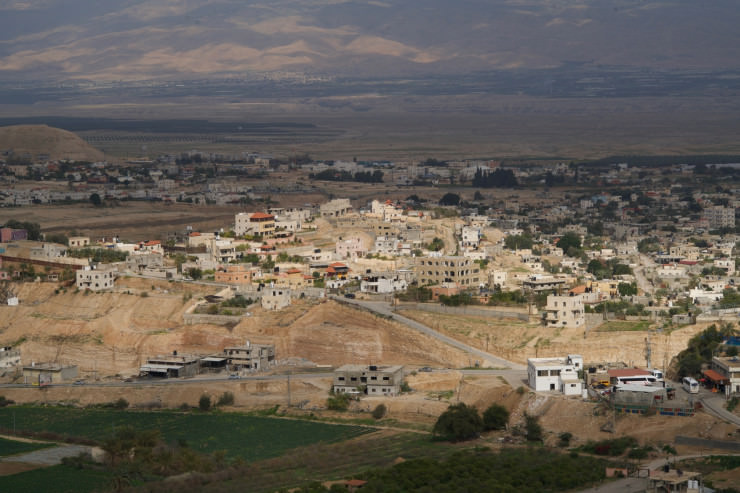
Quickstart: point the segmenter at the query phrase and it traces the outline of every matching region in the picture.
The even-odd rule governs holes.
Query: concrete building
[[[29,366],[23,366],[23,376],[25,384],[44,386],[57,383],[62,383],[72,381],[78,377],[78,368],[76,365],[66,366],[54,363],[33,363]]]
[[[361,292],[365,293],[380,294],[388,294],[407,290],[408,284],[406,280],[400,276],[389,273],[387,274],[366,275],[362,280],[360,287]]]
[[[251,284],[254,273],[252,267],[244,264],[230,264],[218,270],[214,273],[214,281],[216,282],[239,285]]]
[[[358,236],[352,236],[347,238],[341,239],[336,242],[335,249],[337,256],[342,259],[351,258],[363,257],[367,254],[367,250],[362,239]]]
[[[321,204],[319,208],[321,217],[335,218],[344,216],[348,214],[352,211],[352,206],[349,199],[335,199],[323,204]]]
[[[583,294],[565,296],[549,295],[543,316],[544,323],[549,327],[560,327],[577,328],[585,325],[585,312]]]
[[[343,393],[360,394],[364,392],[368,395],[395,395],[399,394],[404,375],[404,367],[400,365],[390,366],[369,365],[369,366],[347,364],[339,368],[334,371],[333,389],[335,393]]]
[[[704,209],[704,216],[709,223],[710,229],[731,228],[735,228],[735,209],[731,207],[718,206],[715,206]]]
[[[133,271],[142,272],[146,269],[151,269],[162,268],[164,264],[163,256],[161,253],[151,252],[144,253],[138,253],[130,254],[126,259],[126,268]]]
[[[0,368],[11,368],[20,365],[21,361],[20,354],[20,349],[14,349],[9,346],[4,347],[0,347]]]
[[[417,281],[422,285],[428,285],[441,284],[447,282],[454,282],[463,288],[474,287],[478,287],[481,281],[479,265],[475,263],[472,259],[460,256],[443,256],[439,257],[419,257],[415,259],[415,270]]]
[[[578,372],[583,369],[583,358],[579,355],[568,355],[567,357],[561,358],[528,358],[528,383],[531,388],[536,391],[556,391],[561,392],[566,395],[581,395],[583,390],[583,382],[578,376]]]
[[[199,372],[200,358],[192,355],[178,355],[176,350],[172,355],[159,356],[146,359],[148,362],[140,367],[140,374],[143,376],[166,378],[191,377],[196,375]]]
[[[261,237],[271,236],[275,232],[276,226],[274,215],[261,212],[255,212],[251,213],[240,213],[235,216],[235,234],[239,236],[246,235]]]
[[[90,245],[90,241],[89,237],[70,237],[68,240],[68,244],[70,248],[82,248],[86,247]]]
[[[477,248],[479,246],[482,235],[481,234],[481,229],[477,227],[472,227],[466,226],[462,228],[461,237],[461,243],[463,247]]]
[[[223,353],[226,358],[228,367],[233,370],[237,370],[246,369],[256,371],[267,369],[275,359],[275,346],[270,344],[251,344],[248,340],[244,346],[236,346],[226,347]]]
[[[76,270],[76,285],[77,289],[82,290],[101,291],[114,288],[115,271],[111,269],[94,269],[86,268],[85,270]]]
[[[67,247],[63,245],[51,243],[42,243],[40,246],[34,247],[29,250],[30,259],[49,261],[54,261],[66,256],[67,251]]]
[[[716,356],[712,358],[711,370],[713,370],[723,377],[725,386],[729,386],[729,394],[740,394],[740,357],[735,356],[731,357],[718,357]]]
[[[566,279],[562,278],[558,278],[548,275],[535,274],[530,276],[522,282],[522,288],[525,290],[535,292],[553,291],[563,287],[566,283]]]
[[[28,239],[28,232],[24,229],[0,228],[0,243],[5,243],[13,241],[19,241]]]
[[[265,291],[261,299],[261,305],[264,310],[279,310],[288,306],[291,304],[291,291],[289,288],[279,287],[268,287]]]

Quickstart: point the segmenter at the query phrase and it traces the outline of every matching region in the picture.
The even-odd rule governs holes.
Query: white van
[[[652,369],[648,371],[650,371],[653,377],[655,377],[657,382],[663,382],[664,380],[664,376],[662,371],[657,369]]]
[[[684,377],[682,380],[682,385],[684,390],[691,394],[695,394],[699,392],[699,384],[694,378],[688,377]]]

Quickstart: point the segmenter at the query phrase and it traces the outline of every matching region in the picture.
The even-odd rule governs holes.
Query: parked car
[[[83,380],[77,380],[72,384],[75,385],[84,385],[85,383],[85,381]]]
[[[356,297],[354,293],[346,293],[345,292],[344,297],[350,299],[355,299]]]

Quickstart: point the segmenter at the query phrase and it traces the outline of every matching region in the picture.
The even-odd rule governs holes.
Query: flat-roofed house
[[[404,367],[400,365],[389,366],[377,365],[368,366],[347,364],[334,371],[333,388],[335,393],[344,393],[359,394],[364,392],[368,395],[395,395],[399,394],[404,375]]]

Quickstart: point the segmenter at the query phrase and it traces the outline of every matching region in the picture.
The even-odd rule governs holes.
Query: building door
[[[550,385],[550,390],[553,391],[555,390],[555,385],[556,384],[552,383]]]

